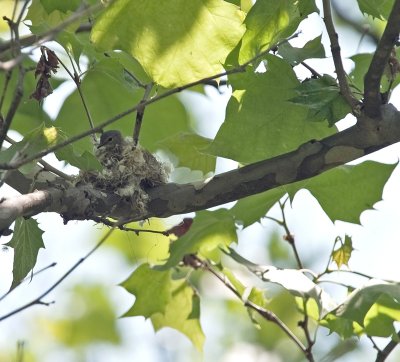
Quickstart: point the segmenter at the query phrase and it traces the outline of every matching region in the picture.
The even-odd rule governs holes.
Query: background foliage
[[[38,313],[39,305],[13,318],[22,325],[3,348],[0,359],[15,355],[22,361],[50,360],[55,356],[69,360],[83,360],[128,360],[133,356],[147,360],[218,360],[233,361],[230,351],[254,361],[256,355],[277,360],[334,360],[377,353],[378,359],[385,346],[399,341],[396,325],[400,317],[398,271],[390,278],[369,266],[361,271],[351,268],[355,247],[351,224],[361,224],[362,215],[382,199],[383,188],[398,166],[364,159],[357,163],[338,167],[313,178],[283,186],[239,200],[233,204],[187,216],[194,222],[181,230],[174,228],[182,219],[154,220],[128,226],[160,233],[113,231],[97,255],[92,256],[54,297],[58,304]],[[116,0],[99,6],[98,2],[32,0],[23,15],[21,39],[50,31],[55,40],[45,44],[78,80],[75,85],[63,67],[49,79],[54,92],[38,103],[31,96],[37,86],[36,64],[41,54],[33,41],[16,69],[24,69],[22,100],[11,123],[10,134],[19,140],[1,153],[0,162],[10,162],[25,155],[31,155],[90,129],[85,105],[97,126],[144,100],[161,98],[146,107],[139,143],[175,165],[172,180],[181,183],[203,180],[225,166],[221,159],[232,159],[238,167],[291,152],[307,141],[335,134],[341,126],[339,122],[353,111],[339,89],[324,31],[310,39],[297,30],[322,24],[321,3],[310,0],[271,1],[174,0],[169,2]],[[107,232],[89,222],[90,232],[70,234],[64,241],[57,240],[65,231],[79,226],[60,226],[56,233],[46,228],[53,216],[41,215],[37,218],[17,219],[12,236],[5,240],[2,258],[14,261],[2,279],[2,291],[14,290],[2,305],[2,316],[42,292],[41,283],[53,285],[94,240]],[[373,54],[360,52],[360,45],[367,41],[369,49],[377,44],[371,34],[381,34],[395,1],[357,0],[353,19],[343,18],[338,7],[335,20],[361,42],[352,46],[347,80],[355,98],[362,99],[365,75]],[[99,169],[90,137],[85,137],[55,152],[50,161],[68,172]],[[3,91],[2,112],[12,107],[22,72],[1,72]],[[208,118],[195,116],[203,104],[224,107],[223,99],[228,100],[224,119],[216,134],[201,130],[220,121],[213,110]],[[106,127],[131,136],[136,116],[129,114]],[[383,92],[398,85],[397,74],[386,72],[381,82]],[[52,266],[37,275],[31,274],[47,265],[50,254],[65,268],[54,273]],[[1,11],[11,20],[13,1],[0,1]],[[2,63],[18,56],[6,45],[0,54]],[[162,332],[139,348],[150,330]],[[18,169],[28,176],[36,163],[27,164]],[[176,95],[192,81],[190,93]],[[305,225],[318,213],[318,219],[307,230]],[[358,33],[359,25],[368,24],[368,32]],[[82,13],[76,21],[65,23],[75,13]],[[308,245],[307,239],[318,239],[318,247]],[[328,237],[317,223],[330,227]],[[16,2],[18,15],[25,2]],[[381,249],[374,244],[376,260]],[[8,28],[1,23],[5,40]],[[15,322],[5,320],[5,329]],[[42,350],[51,346],[44,358]]]

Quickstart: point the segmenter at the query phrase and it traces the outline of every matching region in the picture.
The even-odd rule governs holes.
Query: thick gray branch
[[[67,182],[58,178],[51,180],[37,180],[34,185],[34,189],[41,190],[4,201],[0,204],[0,230],[6,229],[17,216],[31,216],[40,212],[53,211],[61,214],[67,221],[73,219],[97,219],[101,217],[111,217],[121,220],[139,220],[151,217],[165,217],[204,209],[272,189],[276,187],[312,177],[338,166],[400,141],[400,113],[390,104],[381,107],[382,118],[378,121],[364,117],[359,119],[356,125],[346,130],[321,140],[312,140],[302,145],[296,150],[283,155],[249,165],[232,171],[217,175],[207,182],[183,184],[171,183],[149,189],[148,194],[150,198],[146,212],[139,212],[129,201],[114,194],[96,190],[87,185],[74,187]],[[9,171],[5,182],[22,193],[27,193],[31,187],[30,181],[17,171]]]

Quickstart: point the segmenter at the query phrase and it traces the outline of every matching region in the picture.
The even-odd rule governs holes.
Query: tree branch
[[[379,118],[380,114],[380,105],[382,104],[382,100],[380,90],[380,83],[391,52],[399,36],[400,28],[400,0],[396,0],[394,4],[384,31],[382,37],[379,42],[367,72],[364,79],[364,111],[367,116],[371,118]]]
[[[309,178],[400,141],[400,113],[391,105],[383,105],[382,110],[382,119],[378,127],[375,120],[364,118],[351,128],[318,141],[314,140],[307,142],[294,151],[214,176],[211,180],[196,183],[180,184],[171,183],[147,189],[149,200],[146,210],[135,209],[129,201],[115,194],[94,189],[89,185],[76,186],[60,178],[50,181],[44,178],[46,173],[32,185],[32,181],[17,171],[8,171],[4,181],[22,193],[26,193],[33,188],[40,191],[5,200],[0,205],[0,230],[6,229],[16,216],[30,216],[43,211],[52,211],[60,213],[67,221],[73,219],[94,219],[94,217],[111,217],[118,220],[119,224],[155,217],[166,217],[205,209],[239,199],[284,185]]]

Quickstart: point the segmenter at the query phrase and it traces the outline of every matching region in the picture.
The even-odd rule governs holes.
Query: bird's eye
[[[108,142],[110,142],[114,139],[111,137],[110,137],[108,138]]]

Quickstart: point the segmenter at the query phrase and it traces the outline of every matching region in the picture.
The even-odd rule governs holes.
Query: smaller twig
[[[293,234],[291,233],[287,224],[286,218],[284,210],[286,202],[287,202],[289,198],[288,196],[282,204],[279,200],[279,205],[281,210],[282,220],[281,226],[284,228],[286,234],[284,238],[291,246],[299,269],[304,269],[303,265],[300,258],[295,242],[295,239]]]
[[[79,76],[76,70],[73,62],[68,53],[67,54],[69,58],[74,71],[73,75],[70,70],[68,68],[56,54],[54,52],[54,54],[58,61],[62,66],[68,74],[75,84],[82,102],[89,124],[92,130],[95,126],[92,118],[84,96],[81,87],[81,81]],[[91,135],[94,141],[95,142],[96,142],[96,138],[94,133]]]
[[[11,293],[19,286],[23,283],[27,281],[29,281],[34,277],[50,268],[55,267],[57,263],[54,262],[49,265],[33,273],[19,282],[15,287],[4,294],[0,297],[0,301],[2,301],[4,299]]]
[[[379,350],[377,354],[377,356],[375,362],[381,362],[385,361],[392,351],[398,346],[399,342],[392,339],[385,347],[383,350]],[[397,331],[397,335],[400,339],[400,330],[398,333]]]
[[[28,308],[34,305],[47,305],[52,304],[43,301],[42,299],[48,295],[51,292],[63,281],[81,264],[97,250],[108,238],[115,229],[116,228],[111,228],[101,239],[85,256],[81,258],[60,278],[44,292],[36,298],[30,302],[25,304],[22,306],[0,317],[0,322]]]
[[[23,16],[27,7],[30,3],[30,0],[25,0],[20,12],[16,21],[14,22],[19,26],[20,22],[21,24],[22,18]],[[13,18],[14,20],[14,15]]]
[[[354,112],[355,112],[359,102],[357,100],[353,95],[350,89],[347,81],[347,77],[343,65],[341,55],[341,51],[340,46],[338,40],[338,34],[337,34],[334,26],[332,17],[330,0],[323,0],[324,21],[328,35],[330,40],[331,48],[332,55],[340,90],[341,93]]]
[[[373,337],[369,335],[367,335],[367,337],[371,342],[373,346],[373,347],[379,354],[381,351],[381,350],[378,345],[377,345],[373,339]]]
[[[349,270],[343,269],[337,269],[333,270],[331,269],[326,269],[325,271],[317,275],[316,279],[317,279],[326,274],[328,274],[336,272],[342,272],[354,274],[368,279],[373,279],[373,277],[364,273],[356,271]]]
[[[42,159],[38,160],[38,162],[42,166],[45,171],[48,171],[53,173],[69,181],[73,181],[75,179],[74,177],[63,172],[54,167]],[[5,140],[11,144],[15,144],[17,142],[8,136],[6,136]]]
[[[137,235],[139,235],[139,233],[149,233],[160,234],[165,236],[169,236],[171,234],[167,231],[162,231],[146,229],[142,229],[126,227],[125,225],[121,225],[120,223],[116,223],[104,218],[98,217],[92,217],[91,219],[96,222],[101,223],[107,226],[114,227],[115,227],[123,231],[129,231],[133,232]]]
[[[350,285],[343,283],[335,281],[327,280],[321,280],[319,279],[317,280],[318,284],[325,283],[327,283],[340,286],[345,288],[348,289],[350,288],[355,289],[355,288]]]
[[[306,63],[303,61],[299,63],[302,65],[306,68],[306,69],[310,71],[313,77],[317,78],[321,78],[323,76],[314,69]]]
[[[133,141],[134,147],[136,147],[138,143],[139,139],[139,135],[143,118],[146,106],[145,105],[146,100],[148,99],[152,89],[154,83],[150,83],[145,86],[145,91],[142,99],[139,104],[136,114],[136,118],[134,130],[133,135]]]
[[[6,92],[7,94],[7,90],[12,73],[11,71],[7,71],[6,73],[5,71],[5,80],[3,86],[3,88],[0,100],[0,115],[2,112],[2,108],[4,103]]]
[[[18,66],[18,75],[17,82],[14,93],[12,101],[4,120],[0,125],[0,149],[1,149],[5,138],[11,125],[11,123],[19,106],[22,99],[23,93],[23,84],[25,75],[25,71],[20,63]],[[21,56],[21,50],[19,42],[19,28],[18,30],[19,22],[14,22],[6,17],[2,19],[6,20],[10,28],[11,33],[14,40],[12,44],[12,49],[13,55],[17,56]],[[27,2],[24,4],[27,5]]]
[[[249,308],[255,311],[263,318],[268,321],[272,322],[278,326],[299,348],[307,357],[307,349],[303,344],[292,331],[288,328],[284,322],[279,319],[273,312],[261,307],[254,303],[249,300],[243,300],[241,295],[227,279],[214,270],[208,262],[202,260],[193,254],[185,256],[184,260],[185,264],[192,267],[196,269],[201,268],[209,272],[217,278],[221,282],[238,298],[243,302],[244,306]],[[309,359],[309,361],[313,361],[313,359]]]
[[[307,309],[307,303],[309,299],[308,297],[305,297],[301,300],[303,301],[304,319],[297,324],[303,329],[305,337],[306,337],[307,344],[306,355],[311,355],[312,357],[312,348],[315,343],[315,340],[313,340],[310,334],[309,329],[309,319]]]

